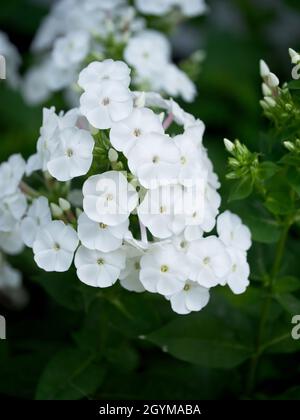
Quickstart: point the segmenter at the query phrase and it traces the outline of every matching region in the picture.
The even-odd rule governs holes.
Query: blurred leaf
[[[97,290],[91,287],[86,286],[79,281],[74,271],[72,270],[66,273],[55,273],[55,277],[52,273],[41,272],[40,276],[33,278],[37,283],[44,288],[49,295],[59,304],[73,311],[86,310],[91,302],[96,296]]]
[[[249,358],[251,354],[251,349],[242,344],[237,338],[235,332],[229,328],[225,327],[221,320],[208,316],[202,315],[190,315],[183,318],[178,318],[160,329],[146,336],[146,339],[154,343],[173,356],[177,358],[197,365],[201,365],[212,368],[218,368],[231,369],[239,365]]]
[[[268,210],[275,215],[282,215],[289,214],[292,208],[292,202],[291,198],[287,193],[287,191],[274,191],[268,196],[266,200],[265,205]]]
[[[247,176],[246,176],[242,179],[238,181],[235,181],[235,183],[230,192],[229,197],[229,201],[240,200],[246,198],[251,194],[253,187],[253,183],[252,179],[249,175]]]
[[[300,299],[296,298],[296,297],[289,293],[285,293],[287,294],[283,294],[276,297],[277,300],[285,310],[293,315],[298,314],[300,314]]]
[[[284,277],[277,278],[274,284],[274,292],[277,294],[284,294],[293,292],[300,289],[300,281],[298,278],[290,276],[284,276]]]
[[[86,398],[95,393],[103,381],[105,372],[104,367],[100,364],[95,362],[95,356],[75,348],[68,348],[55,355],[50,361],[46,367],[41,377],[37,388],[36,397],[37,400],[74,400]]]
[[[271,178],[271,177],[277,173],[280,168],[274,163],[270,161],[268,161],[261,163],[259,166],[259,176],[265,179]]]
[[[300,196],[300,171],[298,168],[294,167],[290,167],[288,170],[287,175],[288,182],[298,195]]]
[[[272,243],[276,243],[279,239],[281,232],[281,230],[277,223],[274,221],[261,216],[257,217],[250,214],[243,214],[243,222],[248,226],[251,231],[252,236],[252,240],[257,242],[269,244]]]

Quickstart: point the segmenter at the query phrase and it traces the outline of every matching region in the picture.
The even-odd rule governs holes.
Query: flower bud
[[[226,149],[230,154],[234,149],[234,143],[229,140],[225,138],[224,139],[224,144]]]
[[[272,96],[272,91],[269,86],[265,83],[263,83],[262,86],[262,92],[264,96]]]
[[[283,143],[286,148],[287,149],[291,152],[293,152],[295,149],[295,147],[293,143],[289,141],[284,141]]]
[[[260,74],[262,78],[264,78],[268,76],[270,72],[270,70],[268,66],[265,62],[264,60],[260,60]]]
[[[268,85],[271,87],[277,87],[279,84],[279,80],[277,76],[273,73],[269,73],[269,75],[267,77]]]
[[[112,148],[110,148],[108,153],[108,157],[110,162],[116,162],[118,159],[118,154],[116,150]]]
[[[274,107],[276,106],[276,102],[273,98],[269,97],[264,97],[264,101],[266,102],[269,107]]]
[[[289,56],[290,54],[292,64],[296,64],[300,62],[300,54],[299,54],[294,50],[290,48],[289,49]]]
[[[67,202],[67,200],[63,198],[59,198],[59,205],[61,209],[65,212],[70,210],[71,209],[71,205],[70,204],[68,200]]]
[[[56,204],[54,203],[50,203],[51,211],[53,216],[59,218],[62,216],[63,216],[63,212],[61,208]]]

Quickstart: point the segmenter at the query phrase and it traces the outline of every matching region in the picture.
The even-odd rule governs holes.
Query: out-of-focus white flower
[[[199,311],[206,306],[210,298],[209,289],[201,286],[197,283],[189,280],[184,283],[182,290],[172,295],[169,298],[173,311],[177,313],[182,315],[187,314],[193,311]]]
[[[84,197],[83,204],[84,211],[91,220],[113,226],[123,223],[124,221],[128,219],[130,213],[136,208],[138,201],[138,194],[132,185],[128,183],[124,175],[117,171],[109,171],[100,175],[96,175],[89,178],[83,185],[83,193]]]
[[[104,252],[110,252],[115,250],[119,248],[122,244],[124,237],[128,231],[129,221],[128,219],[123,222],[119,225],[111,226],[101,223],[96,222],[89,219],[85,213],[82,213],[78,220],[78,236],[83,245],[87,248]]]
[[[0,165],[0,198],[9,195],[14,194],[18,188],[20,182],[24,174],[26,165],[24,159],[19,154],[15,154],[10,156],[8,160]]]
[[[30,68],[27,72],[23,80],[22,87],[22,93],[25,100],[28,104],[34,105],[39,104],[46,101],[50,94],[50,89],[46,82],[45,83],[46,77],[46,65],[41,65]]]
[[[175,64],[169,64],[163,67],[161,77],[158,77],[155,84],[159,90],[165,91],[169,95],[176,97],[176,96],[180,96],[187,102],[192,102],[196,95],[197,90],[195,85],[183,71],[179,69]]]
[[[247,251],[251,246],[251,234],[249,228],[243,224],[239,216],[236,215],[227,210],[225,212],[218,216],[217,223],[217,231],[220,238],[225,245],[232,248],[242,251]]]
[[[246,253],[237,249],[228,247],[227,251],[230,256],[231,260],[231,267],[229,272],[226,277],[226,282],[234,294],[239,294],[244,293],[249,284],[249,279],[250,271],[249,266],[247,262]]]
[[[21,222],[21,232],[22,238],[26,246],[32,247],[40,228],[47,226],[51,221],[51,214],[47,198],[45,197],[40,197],[35,199],[29,208],[26,216]]]
[[[8,232],[14,229],[15,225],[21,219],[25,212],[27,207],[27,203],[26,198],[20,191],[16,191],[14,194],[4,197],[0,201],[0,231]]]
[[[126,253],[126,263],[125,267],[121,272],[119,276],[120,284],[127,290],[139,293],[146,291],[139,279],[140,273],[140,260],[144,252],[131,245],[127,244],[123,248]]]
[[[85,58],[89,51],[90,37],[89,33],[82,30],[75,31],[69,32],[66,36],[58,38],[55,42],[54,47],[52,53],[52,57],[56,65],[61,68],[65,68],[71,66],[79,64]]]
[[[143,13],[145,14],[156,15],[163,15],[167,13],[171,10],[174,0],[135,0],[135,4],[138,10]]]
[[[151,71],[155,71],[159,78],[159,73],[168,62],[170,57],[170,46],[167,38],[158,31],[150,30],[145,30],[130,38],[126,47],[125,46],[124,55],[125,61],[135,68],[141,76],[147,77]]]
[[[5,77],[6,75],[7,80],[11,87],[16,88],[19,83],[19,79],[18,69],[21,62],[21,59],[17,49],[9,40],[8,36],[4,32],[0,31],[0,54],[5,57],[6,72]]]
[[[63,272],[68,270],[71,266],[74,254],[79,242],[75,230],[70,226],[61,221],[53,221],[39,230],[36,239],[33,244],[34,258],[38,266],[46,271],[50,271]]]
[[[119,151],[123,152],[127,157],[129,152],[146,134],[155,133],[163,134],[164,132],[160,119],[153,111],[148,108],[135,108],[131,114],[125,119],[113,124],[110,133],[110,140],[112,145]]]
[[[67,181],[79,176],[85,175],[88,171],[92,163],[93,157],[94,139],[88,131],[79,129],[75,127],[71,128],[66,128],[59,133],[59,140],[56,147],[51,154],[50,160],[48,161],[47,168],[50,174],[59,181]]]
[[[109,252],[110,253],[104,253],[100,251],[93,250],[80,246],[75,256],[75,265],[77,269],[77,277],[84,283],[94,287],[111,287],[117,280],[121,271],[125,266],[125,252],[121,249]]]
[[[185,259],[185,254],[178,251],[176,249],[172,244],[161,244],[159,245],[155,245],[148,251],[145,254],[141,259],[141,263],[140,280],[145,289],[153,293],[158,293],[167,296],[169,296],[182,290],[184,286],[185,282],[188,277],[187,270],[187,265]]]
[[[88,89],[80,96],[80,109],[83,115],[85,115],[91,125],[100,129],[106,129],[111,127],[114,122],[119,121],[129,116],[132,111],[133,105],[133,98],[131,93],[128,88],[124,86],[121,82],[113,81],[104,81],[99,84],[89,85]]]
[[[183,14],[184,15],[188,17],[192,17],[196,16],[201,15],[207,12],[207,7],[204,0],[175,0],[174,3],[180,7]]]
[[[128,155],[128,165],[132,173],[137,176],[141,184],[146,188],[154,188],[176,182],[178,180],[180,156],[179,151],[171,138],[167,135],[155,133],[151,133],[142,137],[130,151]]]
[[[11,255],[16,255],[22,252],[24,248],[24,244],[22,240],[19,223],[18,225],[17,223],[12,231],[6,232],[0,232],[0,250],[1,250],[5,253]]]
[[[164,15],[170,12],[174,7],[179,8],[183,15],[188,17],[192,17],[204,14],[208,10],[204,0],[136,0],[135,2],[137,9],[141,12],[145,14],[156,15]]]
[[[119,82],[126,87],[128,87],[130,83],[130,68],[124,62],[120,61],[115,61],[111,59],[107,59],[99,63],[96,61],[91,63],[80,72],[78,82],[79,86],[85,90],[87,90],[89,85],[99,84],[104,81],[115,81]]]
[[[224,245],[216,236],[210,236],[191,243],[187,252],[188,260],[188,265],[190,269],[189,278],[199,283],[201,286],[209,288],[220,284],[224,285],[231,266],[231,260],[229,254],[228,254]]]
[[[21,273],[17,270],[13,268],[8,264],[7,263],[3,263],[1,264],[0,265],[0,290],[2,290],[6,291],[10,289],[17,289],[21,287],[22,283],[22,278]]]

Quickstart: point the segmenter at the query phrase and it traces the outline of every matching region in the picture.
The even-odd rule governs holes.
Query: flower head
[[[38,266],[46,271],[53,271],[62,272],[67,271],[70,267],[73,259],[74,253],[78,245],[78,238],[74,229],[68,225],[61,221],[53,221],[39,230],[36,239],[33,244],[34,258]]]

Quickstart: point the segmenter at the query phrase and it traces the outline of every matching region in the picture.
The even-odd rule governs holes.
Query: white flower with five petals
[[[38,233],[39,229],[48,225],[51,221],[51,212],[49,206],[48,201],[46,197],[40,197],[35,199],[29,208],[26,216],[21,222],[21,230],[22,238],[26,246],[32,247]]]
[[[128,231],[129,221],[128,219],[118,225],[112,226],[107,225],[101,222],[96,222],[88,218],[88,216],[83,212],[78,219],[78,236],[83,245],[87,248],[104,252],[110,252],[115,250],[121,247],[123,239]]]
[[[117,280],[121,271],[125,266],[125,252],[121,249],[106,253],[95,250],[91,250],[81,245],[75,255],[75,265],[77,269],[77,276],[82,282],[90,286],[97,287],[111,287]]]
[[[111,127],[114,122],[119,121],[129,116],[133,108],[133,97],[129,89],[120,82],[107,80],[97,84],[89,85],[86,91],[80,96],[80,109],[82,113],[88,120],[90,124],[96,128],[103,129],[107,129]]]
[[[61,131],[58,138],[56,147],[52,152],[47,165],[48,172],[55,178],[60,181],[67,181],[79,176],[85,175],[88,171],[92,163],[93,157],[94,140],[90,133],[86,130],[79,129],[77,127],[67,128]]]
[[[141,267],[140,276],[140,280],[146,290],[153,293],[158,293],[167,296],[169,296],[182,290],[184,286],[185,282],[188,277],[187,270],[187,265],[185,259],[185,254],[181,253],[171,244],[161,244],[159,245],[155,245],[145,253],[140,262]]]
[[[177,181],[179,176],[179,168],[180,156],[179,151],[173,140],[167,135],[155,133],[151,133],[142,137],[130,151],[128,155],[128,165],[132,173],[137,176],[142,186],[149,189],[153,189],[159,186],[168,185]]]
[[[170,301],[173,311],[177,313],[182,315],[191,313],[193,311],[199,311],[206,306],[210,298],[209,289],[201,286],[196,282],[191,281],[187,280],[180,291],[174,294],[168,298]]]
[[[78,83],[80,87],[87,91],[89,85],[100,84],[105,81],[116,81],[120,83],[126,87],[128,87],[130,83],[130,69],[127,64],[121,61],[115,61],[111,59],[107,59],[99,63],[96,61],[91,63],[80,72],[79,77]]]
[[[77,234],[73,228],[61,221],[53,221],[39,230],[36,239],[33,244],[34,259],[38,266],[46,271],[50,271],[63,272],[68,270],[71,266],[74,254],[79,242],[78,239]]]
[[[84,197],[83,202],[83,207],[86,214],[93,221],[113,226],[121,224],[127,220],[131,212],[136,208],[138,201],[138,194],[132,185],[128,183],[126,178],[121,172],[115,171],[109,171],[99,175],[95,175],[89,178],[83,185],[83,193]]]
[[[113,124],[110,133],[110,140],[113,147],[117,150],[123,152],[127,157],[129,152],[146,134],[155,133],[163,134],[164,130],[161,122],[158,116],[153,111],[148,108],[135,108],[131,114],[125,119]]]

